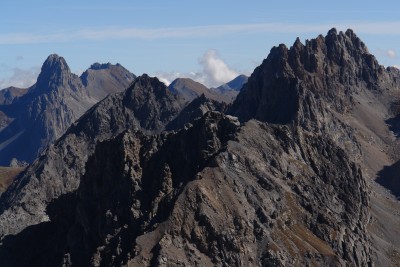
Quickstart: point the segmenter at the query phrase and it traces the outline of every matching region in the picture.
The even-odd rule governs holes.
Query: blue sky
[[[191,77],[210,86],[215,86],[240,73],[250,74],[255,67],[267,56],[272,46],[282,43],[291,46],[297,36],[303,42],[320,34],[325,35],[330,28],[335,27],[339,30],[353,29],[383,65],[400,65],[400,2],[396,1],[257,1],[126,1],[119,0],[113,1],[59,1],[38,0],[34,1],[2,0],[0,6],[0,89],[11,85],[26,87],[34,83],[41,66],[49,54],[56,53],[65,58],[72,71],[79,74],[95,62],[106,63],[119,63],[137,75],[144,73],[157,76],[167,82],[178,76]]]

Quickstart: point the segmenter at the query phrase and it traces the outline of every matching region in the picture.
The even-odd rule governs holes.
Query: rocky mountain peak
[[[90,96],[99,99],[103,99],[106,95],[120,91],[121,85],[122,83],[124,90],[128,87],[136,77],[135,75],[131,73],[121,65],[119,64],[114,65],[110,63],[94,63],[79,77],[82,83],[86,88],[86,90]]]
[[[302,106],[308,102],[303,100],[308,96],[313,98],[322,99],[333,105],[336,111],[341,113],[351,109],[353,101],[350,94],[364,90],[372,90],[378,92],[387,84],[392,82],[389,72],[379,65],[374,56],[370,54],[362,41],[351,30],[337,33],[337,29],[332,28],[325,37],[321,35],[302,44],[298,37],[291,48],[283,44],[272,48],[268,56],[259,67],[255,69],[247,84],[238,96],[230,111],[244,121],[254,118],[263,121],[285,124],[302,115],[304,110],[313,108]]]
[[[142,127],[149,130],[153,130],[157,131],[162,130],[166,123],[176,116],[182,109],[185,104],[184,99],[170,92],[165,84],[161,82],[156,78],[150,77],[146,74],[142,74],[144,75],[137,77],[131,86],[126,91],[123,101],[124,105],[134,111],[135,117],[138,118]]]
[[[37,81],[35,91],[44,92],[55,89],[60,87],[64,87],[69,85],[73,85],[72,87],[79,87],[79,81],[77,76],[71,73],[70,69],[64,58],[59,56],[56,54],[51,54],[46,60],[43,64],[39,75]]]
[[[148,76],[147,74],[143,74],[136,79],[132,85],[132,86],[127,89],[127,96],[128,94],[130,98],[131,97],[135,96],[142,97],[145,95],[150,96],[148,95],[154,94],[160,97],[160,99],[174,97],[172,93],[168,90],[167,89],[166,85],[158,80],[157,78]]]

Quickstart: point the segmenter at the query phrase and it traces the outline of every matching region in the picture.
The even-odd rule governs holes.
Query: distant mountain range
[[[109,94],[121,91],[130,85],[136,77],[120,65],[104,64],[94,64],[79,77],[71,72],[65,60],[57,55],[50,55],[44,63],[36,83],[28,89],[21,89],[12,87],[0,91],[0,165],[7,166],[13,158],[22,161],[31,162],[52,142],[61,136],[71,124],[93,105]]]
[[[31,163],[45,148],[64,133],[68,127],[93,105],[108,95],[124,90],[132,83],[136,76],[120,65],[104,64],[95,63],[79,77],[71,72],[67,64],[63,58],[57,55],[50,55],[43,65],[36,84],[27,89],[12,87],[0,90],[0,165],[8,166],[14,157],[17,161]],[[190,79],[178,78],[169,87],[172,93],[179,95],[188,102],[204,94],[207,98],[228,103],[232,102],[238,92],[238,88],[242,86],[245,80],[244,76],[240,76],[224,86],[222,90],[208,89],[203,85]]]
[[[399,198],[400,140],[400,71],[382,67],[352,30],[340,32],[332,28],[328,33],[302,43],[297,38],[291,47],[281,44],[272,48],[266,59],[254,71],[248,79],[242,76],[218,89],[209,89],[189,79],[179,79],[169,86],[145,74],[135,78],[119,66],[115,66],[129,84],[126,89],[109,95],[90,108],[17,177],[0,197],[0,262],[2,266],[375,266],[398,266],[400,262],[400,205]],[[103,91],[98,89],[101,84],[120,84],[108,79],[111,66],[95,64],[87,73],[79,77],[70,73],[64,60],[53,55],[45,63],[36,85],[23,95],[1,106],[5,116],[15,123],[7,132],[25,134],[28,129],[59,129],[60,133],[73,118],[99,98]],[[232,103],[216,102],[222,92],[240,90]],[[17,102],[27,115],[13,116]],[[50,123],[37,128],[28,128],[35,121]],[[95,71],[105,71],[96,79]]]
[[[181,96],[188,101],[191,101],[198,97],[202,95],[210,99],[221,102],[230,103],[235,99],[240,90],[247,81],[247,76],[243,75],[240,75],[233,80],[216,88],[208,88],[202,84],[192,80],[188,78],[178,78],[173,81],[168,87],[170,91]]]

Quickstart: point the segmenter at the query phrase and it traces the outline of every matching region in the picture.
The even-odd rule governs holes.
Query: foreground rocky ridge
[[[396,262],[378,248],[374,234],[370,227],[376,219],[373,212],[376,199],[369,194],[370,186],[367,178],[374,173],[365,170],[369,152],[360,137],[367,133],[378,138],[371,146],[375,149],[383,149],[384,137],[378,139],[379,132],[359,115],[374,100],[385,116],[391,116],[398,87],[396,73],[380,66],[353,32],[338,33],[333,28],[326,37],[320,36],[301,45],[299,40],[289,49],[282,45],[272,49],[270,55],[254,72],[232,106],[228,107],[202,96],[187,105],[156,79],[143,74],[125,92],[108,97],[91,109],[78,121],[1,196],[0,217],[1,233],[0,258],[5,266],[21,265],[74,266],[167,266],[172,265],[215,266],[370,266],[377,262],[388,266]]]
[[[40,258],[35,264],[64,265],[76,264],[109,266],[162,264],[223,265],[248,265],[326,263],[362,262],[368,258],[368,251],[359,240],[366,240],[364,225],[358,222],[366,221],[366,215],[364,207],[368,206],[364,183],[359,168],[348,159],[343,151],[332,143],[309,136],[295,136],[303,140],[294,140],[288,127],[272,127],[252,120],[239,130],[239,122],[234,118],[212,111],[188,128],[177,133],[150,137],[140,132],[125,132],[112,139],[97,144],[94,154],[89,159],[78,189],[57,199],[48,206],[50,221],[29,227],[15,237],[10,236],[3,239],[3,252],[15,249],[26,251],[22,264],[32,264],[33,255],[55,255],[51,257]],[[22,248],[31,246],[23,236],[44,240],[35,246],[37,251]],[[322,151],[310,151],[302,157],[298,158],[302,150],[316,148],[316,141]],[[312,168],[313,164],[325,167],[323,174]],[[319,158],[323,151],[327,151],[325,157]],[[5,260],[8,255],[0,254]]]

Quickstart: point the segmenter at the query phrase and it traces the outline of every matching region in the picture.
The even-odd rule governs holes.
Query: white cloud
[[[12,68],[7,71],[11,73],[11,75],[5,78],[0,79],[0,89],[3,89],[8,87],[13,86],[21,88],[27,88],[31,86],[35,83],[40,71],[40,67],[33,67],[29,69]]]
[[[161,76],[156,76],[157,78],[167,86],[169,86],[173,80],[177,78],[178,77],[173,74],[172,75],[168,75],[168,73],[164,73],[164,74],[159,75]],[[174,77],[176,78],[173,78]]]
[[[170,72],[159,71],[154,74],[155,75],[150,75],[156,77],[162,82],[166,85],[169,86],[173,80],[174,80],[177,78],[191,78],[189,74],[182,74],[178,72],[173,72],[175,71]]]
[[[208,82],[215,85],[222,84],[230,81],[237,77],[239,74],[235,71],[229,68],[225,62],[218,56],[216,50],[210,50],[205,53],[199,62],[203,67],[203,71],[204,75],[208,78]]]
[[[396,52],[394,51],[396,50],[390,49],[386,51],[386,55],[390,58],[396,58],[397,56]]]
[[[0,34],[0,44],[26,44],[39,43],[68,42],[76,40],[98,40],[121,39],[145,39],[149,40],[171,38],[194,37],[206,37],[225,36],[231,34],[246,33],[291,33],[295,34],[308,33],[322,33],[335,26],[339,30],[353,29],[357,33],[380,35],[400,35],[400,20],[393,22],[383,22],[365,23],[367,22],[321,24],[317,25],[311,24],[287,23],[269,23],[247,24],[209,25],[202,26],[188,27],[152,28],[132,28],[110,27],[94,29],[83,29],[75,31],[46,34],[30,33],[16,33]]]
[[[201,83],[210,88],[219,86],[234,79],[239,75],[238,72],[230,68],[218,55],[217,51],[213,50],[209,50],[200,58],[198,62],[202,69],[201,71],[195,72],[182,73],[176,72],[157,72],[154,76],[158,77],[158,79],[168,85],[176,78],[189,78]]]

